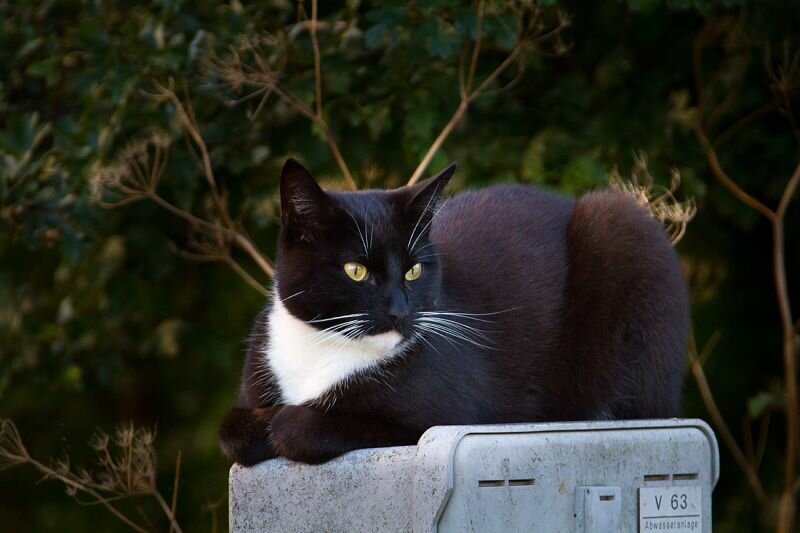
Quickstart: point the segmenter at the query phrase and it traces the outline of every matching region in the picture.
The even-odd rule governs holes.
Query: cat
[[[661,225],[630,196],[614,191],[595,191],[575,199],[525,185],[502,185],[460,193],[442,202],[442,192],[456,169],[454,164],[424,182],[395,189],[352,192],[323,191],[303,166],[290,158],[281,173],[281,227],[272,300],[255,321],[249,343],[238,404],[225,417],[218,432],[221,446],[228,458],[247,466],[278,456],[307,463],[322,463],[353,449],[415,444],[425,430],[436,425],[675,417],[679,415],[689,323],[688,296],[677,255]]]

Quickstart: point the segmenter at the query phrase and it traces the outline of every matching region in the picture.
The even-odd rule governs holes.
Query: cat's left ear
[[[435,208],[442,193],[456,169],[456,163],[451,163],[449,166],[434,176],[416,184],[410,187],[410,197],[406,209],[412,216],[424,224],[433,216]]]
[[[308,170],[295,160],[289,158],[282,169],[280,189],[281,197],[281,222],[284,229],[290,235],[302,240],[311,241],[320,229],[328,225],[333,217],[334,209],[325,193],[310,174]]]

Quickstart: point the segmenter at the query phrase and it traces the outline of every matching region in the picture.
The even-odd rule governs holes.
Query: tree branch
[[[694,128],[695,134],[704,151],[712,172],[717,179],[736,197],[741,201],[764,216],[771,221],[775,219],[775,213],[769,208],[758,200],[747,193],[732,180],[724,170],[719,162],[718,157],[701,124],[697,123]],[[698,123],[700,119],[698,116]]]
[[[465,85],[464,94],[468,94],[472,91],[472,87],[479,57],[482,40],[482,26],[484,7],[482,0],[477,0],[476,15],[476,38],[472,53],[471,61],[469,67],[467,80]]]
[[[218,190],[212,167],[208,150],[204,140],[197,125],[180,100],[177,96],[174,91],[163,86],[157,82],[154,83],[161,95],[169,100],[175,107],[182,125],[194,142],[200,151],[204,176],[208,184],[212,199],[217,209],[218,213],[227,227],[232,227],[233,224],[225,204]]]
[[[766,507],[770,506],[770,501],[753,467],[748,461],[737,443],[719,410],[708,383],[696,349],[695,340],[691,338],[690,343],[689,358],[690,368],[697,384],[702,398],[717,431],[738,465],[744,473],[747,481],[754,493],[760,504]]]
[[[737,199],[769,219],[772,229],[772,256],[774,285],[779,308],[782,332],[782,354],[785,401],[786,439],[784,465],[784,481],[777,508],[777,532],[788,533],[792,530],[796,511],[796,490],[798,445],[800,440],[800,407],[798,400],[797,343],[786,278],[784,220],[787,209],[800,181],[800,163],[795,169],[784,189],[777,208],[773,210],[746,192],[731,179],[720,164],[715,150],[707,135],[703,122],[705,98],[703,91],[701,66],[703,38],[703,32],[695,42],[694,56],[695,80],[698,90],[698,111],[694,130],[714,175]],[[723,438],[754,489],[761,488],[752,466],[746,460],[725,426],[718,426]],[[779,77],[770,73],[787,107],[788,119],[796,138],[800,139],[786,91],[790,73],[787,66]],[[700,363],[692,363],[692,369],[710,412],[724,424],[718,412],[712,412],[713,398],[706,402],[706,393],[710,395]],[[767,112],[780,98],[774,100],[733,125],[740,124],[745,120]],[[732,126],[725,133],[730,134]]]
[[[800,164],[798,164],[789,180],[783,192],[777,209],[775,213],[778,218],[784,217],[786,211],[800,181]]]
[[[321,68],[320,51],[317,36],[318,0],[312,0],[312,15],[310,27],[310,33],[311,37],[314,60],[315,88],[316,117],[322,118],[322,100],[321,77]]]
[[[158,83],[153,82],[158,91],[153,97],[170,101],[175,107],[182,125],[200,151],[204,175],[208,184],[217,211],[223,222],[224,227],[217,224],[211,223],[177,207],[163,199],[155,190],[156,181],[146,191],[149,198],[164,208],[198,226],[215,231],[223,231],[240,248],[245,251],[266,275],[270,277],[274,276],[274,268],[247,236],[240,232],[230,215],[225,201],[219,193],[213,171],[207,146],[193,117],[193,111],[190,106],[188,112],[174,91]]]
[[[426,152],[406,184],[411,185],[419,181],[433,158],[454,128],[461,120],[466,113],[470,104],[477,98],[485,93],[487,88],[517,59],[522,50],[522,46],[526,43],[525,29],[509,55],[472,91],[482,40],[482,22],[484,9],[482,0],[478,0],[476,6],[476,38],[472,53],[466,81],[460,85],[460,101],[455,111]],[[560,17],[558,25],[551,30],[526,40],[530,43],[542,42],[556,36],[569,25],[569,20]]]
[[[347,189],[357,190],[356,183],[343,157],[333,134],[324,117],[323,110],[322,93],[321,55],[316,31],[324,25],[317,20],[318,14],[318,0],[312,0],[311,19],[302,24],[308,28],[311,38],[314,61],[314,88],[315,100],[313,109],[289,91],[281,87],[278,78],[267,61],[259,52],[256,44],[247,47],[252,53],[254,66],[243,62],[238,49],[232,49],[230,57],[222,59],[217,57],[211,60],[211,65],[218,75],[226,81],[230,88],[238,91],[243,87],[255,88],[253,92],[236,101],[240,103],[258,95],[263,96],[257,108],[262,108],[267,97],[273,92],[284,101],[287,105],[307,118],[319,128],[344,178]]]
[[[155,499],[158,503],[164,513],[170,521],[170,532],[174,530],[178,533],[182,533],[182,529],[177,522],[173,513],[172,510],[158,490],[154,490],[152,494]]]
[[[181,466],[182,452],[180,449],[177,455],[173,486],[171,510],[171,520],[169,533],[180,530],[174,527],[177,523],[175,519],[177,504],[177,497],[179,490],[180,470]]]

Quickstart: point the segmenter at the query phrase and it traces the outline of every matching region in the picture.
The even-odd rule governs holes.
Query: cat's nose
[[[387,315],[394,325],[399,325],[408,315],[410,311],[408,303],[407,297],[403,291],[395,288],[391,293],[389,297],[389,305],[387,311]]]

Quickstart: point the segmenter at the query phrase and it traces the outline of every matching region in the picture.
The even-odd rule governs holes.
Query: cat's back
[[[512,236],[527,230],[566,225],[575,202],[572,198],[532,186],[516,184],[509,184],[462,192],[447,200],[436,217],[431,232],[432,239],[437,242],[446,241],[464,236],[484,238],[490,240]],[[515,231],[508,231],[512,224]]]
[[[564,277],[550,268],[555,264],[562,264],[566,257],[566,229],[576,201],[572,198],[534,187],[518,185],[501,185],[461,193],[449,199],[434,220],[430,235],[446,271],[451,276],[484,281],[483,285],[491,291],[517,288],[531,278],[539,278],[537,283],[543,293],[548,282],[555,285],[554,289],[559,289]]]
[[[575,203],[575,199],[531,186],[514,184],[493,186],[483,189],[463,192],[447,200],[434,220],[430,238],[443,254],[443,260],[447,262],[448,255],[468,263],[480,263],[471,266],[483,268],[488,266],[485,262],[492,261],[497,267],[502,263],[509,265],[518,260],[533,260],[541,254],[559,255],[563,250],[565,231]]]
[[[631,197],[617,191],[596,191],[574,199],[528,186],[510,185],[464,193],[453,197],[437,216],[431,233],[443,266],[443,285],[450,304],[467,312],[491,314],[494,365],[508,361],[507,373],[531,372],[530,388],[538,390],[533,408],[543,419],[626,418],[675,416],[679,411],[682,374],[688,328],[688,297],[677,256],[662,226]],[[518,401],[509,396],[508,405]]]
[[[566,286],[567,258],[566,232],[575,203],[574,199],[526,185],[500,185],[462,193],[449,199],[434,220],[430,236],[442,266],[443,307],[463,310],[469,313],[484,314],[499,337],[493,341],[495,348],[505,353],[518,353],[523,345],[532,352],[547,351],[553,336],[540,333],[557,331],[564,304],[562,296]]]

